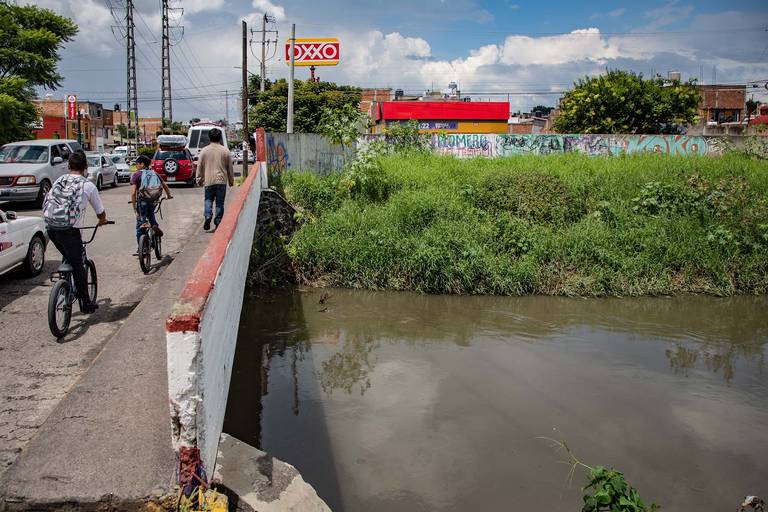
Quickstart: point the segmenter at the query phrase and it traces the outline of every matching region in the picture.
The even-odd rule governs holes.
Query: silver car
[[[123,155],[114,153],[107,156],[116,167],[118,180],[120,182],[124,181],[129,182],[131,177],[131,173],[130,166]]]
[[[0,147],[0,201],[33,201],[40,207],[53,182],[68,171],[67,162],[70,155],[81,148],[80,144],[73,140],[42,139],[10,143]]]
[[[99,153],[87,153],[88,168],[88,172],[87,176],[88,180],[95,184],[99,191],[105,184],[109,184],[113,187],[118,186],[118,179],[117,168],[110,158],[111,155]]]

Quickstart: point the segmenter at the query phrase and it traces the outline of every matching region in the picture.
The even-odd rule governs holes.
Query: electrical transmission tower
[[[137,87],[134,28],[135,29],[133,14],[134,12],[134,5],[133,0],[126,0],[126,11],[125,24],[127,52],[127,134],[130,139],[130,131],[135,121],[134,131],[135,137],[135,147],[138,151],[139,133],[139,125]]]
[[[162,72],[162,109],[161,118],[164,123],[167,120],[170,125],[173,121],[172,106],[171,74],[170,67],[170,37],[169,14],[169,0],[161,0],[162,8],[162,54],[161,58]]]
[[[266,63],[276,56],[278,45],[278,32],[276,28],[267,30],[267,24],[274,24],[276,21],[274,17],[264,12],[262,19],[261,40],[256,42],[261,43],[261,58],[254,53],[251,45],[251,52],[260,63],[260,92],[265,92],[266,68]],[[253,35],[259,33],[251,28],[251,43],[253,43]],[[267,56],[271,44],[275,44],[271,55]],[[268,38],[268,34],[274,34],[274,39]]]

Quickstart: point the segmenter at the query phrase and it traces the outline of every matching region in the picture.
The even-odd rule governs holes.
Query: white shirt
[[[104,213],[105,209],[100,198],[98,191],[95,185],[86,179],[86,181],[83,187],[83,204],[81,206],[80,214],[73,226],[75,228],[82,228],[86,214],[87,205],[89,202],[97,215]]]

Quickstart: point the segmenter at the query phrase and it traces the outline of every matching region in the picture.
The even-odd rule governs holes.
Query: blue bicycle
[[[72,265],[64,259],[56,271],[50,274],[50,278],[54,285],[49,296],[48,311],[48,322],[51,333],[57,338],[62,338],[68,333],[72,312],[72,305],[76,300],[76,290]],[[95,263],[87,257],[84,250],[85,265],[87,274],[88,292],[91,302],[96,304],[98,284]],[[80,228],[81,230],[92,229],[93,233],[90,239],[83,243],[84,248],[94,240],[99,225],[90,227]],[[114,221],[109,221],[105,224],[114,224]]]

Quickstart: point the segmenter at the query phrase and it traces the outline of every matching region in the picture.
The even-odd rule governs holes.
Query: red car
[[[152,160],[152,169],[161,176],[161,178],[170,183],[177,182],[183,182],[194,187],[195,181],[195,165],[191,154],[185,145],[186,141],[186,137],[182,136],[160,136],[158,141],[159,147]]]

